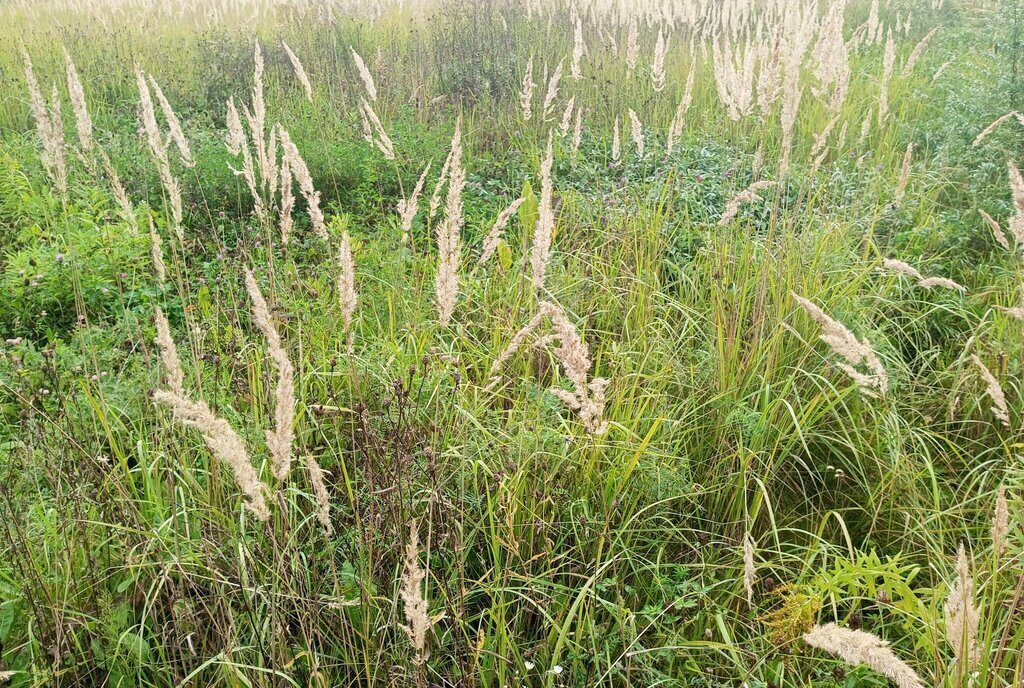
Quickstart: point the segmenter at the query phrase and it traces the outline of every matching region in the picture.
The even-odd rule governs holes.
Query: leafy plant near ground
[[[521,686],[1018,686],[1024,678],[1021,390],[1024,183],[1016,172],[1024,120],[1015,113],[1018,28],[1014,3],[815,1],[728,3],[427,2],[409,3],[158,3],[10,3],[0,10],[0,90],[0,341],[0,679],[13,685],[206,686],[446,685]]]

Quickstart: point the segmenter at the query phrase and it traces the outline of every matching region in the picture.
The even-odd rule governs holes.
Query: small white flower
[[[560,665],[554,665],[550,670],[549,674],[550,673],[557,675],[561,674],[563,671],[563,667]]]
[[[535,665],[533,662],[526,660],[528,661],[524,661],[524,665],[525,669],[529,671],[534,669]]]

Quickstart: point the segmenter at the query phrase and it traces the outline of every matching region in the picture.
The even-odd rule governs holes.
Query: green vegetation
[[[479,0],[238,2],[17,0],[0,4],[0,680],[12,686],[574,686],[784,687],[869,688],[898,675],[884,650],[856,654],[842,628],[882,637],[925,686],[1007,688],[1024,684],[1024,377],[1024,179],[1017,184],[1024,120],[1012,114],[977,142],[990,123],[1022,106],[1020,0],[672,1]],[[184,375],[179,387],[166,337],[156,342],[165,317]],[[496,242],[495,219],[520,198]]]

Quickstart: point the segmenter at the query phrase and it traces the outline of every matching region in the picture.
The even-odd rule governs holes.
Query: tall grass
[[[1016,157],[1024,133],[1002,82],[1002,35],[992,3],[827,1],[690,3],[443,2],[87,2],[16,0],[0,8],[0,69],[11,76],[0,90],[0,468],[0,677],[14,685],[208,686],[441,685],[526,686],[827,686],[910,685],[1011,687],[1024,680],[1021,490],[1022,203]]]

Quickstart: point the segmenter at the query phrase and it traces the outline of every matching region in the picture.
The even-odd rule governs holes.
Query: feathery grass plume
[[[260,165],[261,176],[265,172],[264,168],[265,162],[264,157],[266,152],[263,139],[266,126],[266,111],[263,80],[264,64],[262,48],[258,40],[254,42],[254,68],[251,104],[251,112],[247,110],[247,114],[257,150],[257,155]]]
[[[977,367],[982,377],[986,384],[986,392],[993,404],[992,413],[1006,428],[1010,428],[1010,420],[1008,404],[1004,393],[1001,386],[998,381],[977,355],[972,354],[971,359]]]
[[[495,252],[501,239],[502,233],[510,218],[527,199],[520,197],[514,201],[504,210],[499,215],[488,234],[485,238],[483,243],[483,247],[478,264],[482,266],[488,261]]]
[[[190,147],[181,127],[180,122],[157,82],[150,74],[149,81],[165,119],[167,123],[169,138],[176,146],[183,164],[187,167],[194,167],[195,163],[192,157]],[[167,143],[163,148],[167,149]]]
[[[229,152],[236,157],[242,152],[242,148],[246,145],[246,137],[237,108],[236,107],[232,96],[227,102],[227,111],[226,120],[228,132],[226,142]]]
[[[524,122],[528,122],[532,117],[532,105],[533,93],[536,85],[533,79],[533,58],[532,54],[527,63],[522,83],[520,94],[520,102],[522,109]]]
[[[317,518],[324,529],[326,537],[330,537],[333,533],[333,529],[330,516],[330,502],[323,471],[316,460],[310,454],[305,457],[310,478],[310,482],[317,507]]]
[[[114,198],[117,203],[123,219],[129,224],[133,235],[138,235],[139,231],[138,223],[133,206],[121,181],[116,169],[103,149],[98,147],[99,154],[107,177],[111,185]]]
[[[576,327],[568,320],[560,306],[550,302],[543,302],[540,310],[550,317],[555,336],[560,342],[554,353],[574,387],[573,393],[557,388],[550,390],[571,409],[577,412],[583,422],[587,432],[593,435],[601,435],[606,432],[609,424],[603,417],[605,398],[605,391],[609,381],[603,378],[594,378],[588,382],[587,377],[591,364],[588,348],[582,341]]]
[[[173,393],[180,396],[184,396],[184,375],[175,343],[171,334],[169,324],[161,308],[157,306],[155,310],[154,318],[157,331],[156,341],[166,373],[167,383]]]
[[[566,108],[563,113],[559,128],[559,136],[563,138],[568,135],[572,120],[572,116],[575,103],[575,95],[568,102]]]
[[[267,203],[264,199],[261,187],[256,178],[256,170],[249,146],[243,134],[238,149],[242,156],[243,165],[241,171],[228,166],[236,176],[242,176],[253,200],[255,213],[261,224],[265,223],[267,219]],[[229,128],[228,143],[229,148],[236,144],[236,132],[232,130],[234,125],[230,116],[230,101],[228,124]],[[288,228],[290,233],[290,215],[288,221]],[[288,165],[287,159],[282,165]],[[238,121],[239,128],[242,125]]]
[[[429,658],[426,643],[427,633],[439,619],[433,620],[429,616],[428,603],[423,590],[423,585],[427,573],[419,564],[419,540],[416,525],[410,524],[410,538],[405,550],[404,567],[400,596],[403,602],[406,624],[401,627],[409,639],[415,654],[413,661],[415,665],[420,666]]]
[[[763,139],[755,151],[752,161],[751,168],[751,177],[756,180],[759,178],[763,167],[765,155]]]
[[[342,314],[343,330],[346,337],[348,353],[354,353],[354,331],[352,327],[353,318],[357,305],[358,297],[355,282],[355,266],[348,232],[344,231],[339,251],[339,272],[337,280],[338,299]]]
[[[588,382],[587,377],[591,364],[588,348],[582,341],[576,328],[568,319],[559,305],[544,300],[533,318],[515,334],[510,343],[494,361],[490,369],[490,381],[484,391],[492,390],[500,381],[501,367],[519,350],[530,335],[537,330],[545,317],[551,320],[553,334],[537,340],[534,347],[544,346],[551,341],[558,341],[559,345],[553,352],[573,386],[573,391],[556,388],[549,390],[571,410],[576,411],[589,434],[600,435],[607,431],[610,422],[603,419],[606,389],[610,381],[604,378],[593,378]]]
[[[668,48],[668,41],[664,34],[663,30],[660,26],[651,67],[651,74],[654,90],[659,93],[664,90],[666,82],[665,60]]]
[[[858,340],[854,334],[841,323],[833,319],[812,302],[792,292],[791,297],[822,327],[821,340],[828,344],[834,353],[844,359],[846,363],[838,363],[837,367],[849,376],[859,387],[862,393],[870,397],[885,396],[888,388],[888,379],[887,374],[870,343],[866,339]],[[869,372],[863,373],[856,369],[860,364]]]
[[[1012,118],[1017,118],[1020,122],[1021,115],[1015,110],[1001,116],[995,120],[977,135],[971,146],[976,147],[999,127],[1008,120]]]
[[[997,309],[1006,314],[1016,319],[1024,321],[1024,306],[1006,307],[1000,306],[996,306]]]
[[[51,104],[50,108],[52,121],[52,134],[51,138],[53,167],[55,172],[54,177],[55,186],[62,197],[67,197],[67,167],[66,163],[64,129],[61,111],[61,101],[58,90],[57,85],[53,84],[51,96]]]
[[[793,136],[797,115],[803,92],[802,87],[799,82],[798,76],[790,78],[787,71],[786,85],[784,91],[780,120],[783,135],[782,140],[782,155],[779,167],[779,176],[785,176],[789,169],[793,145]]]
[[[862,122],[858,142],[858,146],[863,146],[870,132],[873,121],[873,110],[869,108]]]
[[[628,69],[631,73],[635,69],[639,52],[639,32],[636,15],[632,13],[628,27],[626,54],[626,61]]]
[[[980,613],[974,602],[974,584],[964,546],[961,542],[958,550],[957,567],[957,579],[951,587],[943,609],[946,627],[946,639],[953,651],[957,664],[967,672],[973,671],[980,660],[981,653],[977,643],[977,632]]]
[[[373,130],[365,110],[365,109],[360,102],[359,109],[359,113],[362,130],[362,135],[367,144],[374,145]]]
[[[991,530],[991,535],[994,553],[997,558],[1001,557],[1005,549],[1005,540],[1009,530],[1009,515],[1007,498],[1005,485],[1000,485],[997,495],[992,521]]]
[[[883,269],[909,276],[918,281],[924,278],[920,272],[905,262],[893,259],[884,259],[882,264]]]
[[[517,331],[506,347],[492,363],[489,373],[490,381],[484,391],[490,391],[501,381],[500,373],[503,366],[523,345],[528,337],[539,327],[546,315],[543,307],[531,319],[531,320]]]
[[[575,114],[575,120],[573,128],[573,135],[571,143],[571,150],[574,155],[578,152],[582,139],[583,111],[583,107],[577,107]]]
[[[76,67],[69,53],[65,48],[66,68],[66,74],[70,98],[76,122],[76,129],[83,154],[88,155],[93,147],[93,129],[85,98],[84,89],[78,75]]]
[[[418,210],[419,200],[425,181],[426,177],[429,172],[432,164],[428,162],[420,176],[409,198],[398,200],[397,209],[400,217],[402,234],[401,238],[402,244],[407,241],[412,228],[413,221]]]
[[[228,422],[214,414],[205,401],[194,401],[182,395],[166,390],[156,390],[153,394],[153,400],[171,408],[175,420],[182,425],[198,430],[202,435],[209,449],[216,459],[228,465],[240,490],[247,498],[245,505],[259,521],[267,521],[271,516],[264,497],[266,488],[259,479],[241,439]]]
[[[294,369],[274,324],[267,304],[251,270],[245,270],[245,286],[252,303],[252,319],[267,340],[269,354],[277,368],[278,376],[275,394],[275,429],[266,431],[266,442],[271,455],[273,476],[279,480],[284,480],[287,476],[290,468],[294,435],[295,394]]]
[[[294,196],[293,189],[293,178],[289,161],[286,157],[280,164],[280,177],[281,199],[279,215],[279,228],[282,245],[287,246],[289,242],[293,223]]]
[[[816,70],[818,85],[814,90],[815,96],[824,99],[830,112],[839,114],[848,91],[851,72],[847,45],[844,39],[843,31],[845,3],[833,3],[821,21],[818,44],[815,51],[817,59]]]
[[[312,104],[313,100],[312,86],[304,67],[298,57],[286,42],[282,40],[282,45],[291,63],[297,79],[302,86],[308,99]]]
[[[743,204],[761,201],[762,197],[757,194],[757,192],[775,186],[777,182],[766,180],[756,181],[747,188],[735,196],[728,202],[718,223],[719,226],[725,226],[735,218]]]
[[[999,244],[1006,250],[1010,250],[1011,248],[1006,236],[1002,230],[999,223],[987,213],[983,210],[979,208],[979,212],[990,227],[994,237]]]
[[[144,73],[137,62],[134,66],[137,86],[140,94],[140,114],[143,130],[146,136],[146,141],[153,156],[159,162],[166,159],[166,150],[156,118],[151,92]]]
[[[23,51],[23,56],[25,76],[30,98],[30,106],[36,126],[38,135],[43,146],[44,153],[43,162],[49,172],[49,164],[45,156],[49,147],[48,143],[53,134],[51,120],[47,105],[35,75],[30,55],[27,51]]]
[[[162,186],[168,197],[171,212],[172,226],[179,241],[184,241],[184,230],[182,224],[183,212],[180,186],[171,171],[167,150],[170,143],[164,143],[156,118],[151,92],[145,76],[139,65],[135,63],[135,76],[140,95],[140,115],[147,144],[156,163]]]
[[[585,45],[584,47],[582,27],[580,18],[577,15],[574,27],[574,45],[570,70],[571,75],[574,80],[578,81],[582,79],[581,62],[584,53]]]
[[[563,69],[563,61],[559,61],[554,73],[549,80],[542,110],[543,116],[546,120],[550,114],[551,109],[558,95],[560,81]]]
[[[914,144],[912,141],[908,143],[903,159],[900,175],[895,193],[894,205],[898,207],[902,202],[906,189],[909,178]]]
[[[816,625],[802,637],[808,645],[837,656],[850,666],[864,665],[892,680],[900,688],[924,688],[923,682],[913,669],[903,661],[891,650],[886,642],[874,635],[865,631],[842,628],[833,623],[823,625]]]
[[[1024,244],[1024,178],[1017,167],[1009,160],[1008,167],[1010,185],[1015,212],[1008,222],[1008,227],[1015,240],[1018,245]]]
[[[685,115],[689,108],[692,101],[694,78],[696,70],[691,66],[683,96],[681,98],[676,110],[669,129],[666,145],[666,156],[670,156],[673,152],[676,141],[681,136],[685,120]]]
[[[810,172],[812,175],[817,171],[824,160],[828,152],[826,144],[839,119],[838,114],[827,123],[825,127],[816,137],[810,152],[809,156],[813,161]]]
[[[926,34],[913,49],[910,54],[902,71],[901,76],[905,78],[910,74],[923,51],[936,33],[939,27],[935,27]]]
[[[631,136],[637,151],[637,157],[642,158],[644,154],[644,140],[643,136],[642,125],[636,113],[632,109],[628,109],[628,113],[631,123]]]
[[[877,118],[878,125],[883,126],[888,113],[889,86],[892,74],[895,57],[895,46],[891,28],[888,33],[886,46],[883,59],[883,72],[880,84],[879,99]]]
[[[457,122],[451,146],[448,189],[445,207],[445,217],[439,225],[436,234],[438,249],[438,267],[435,283],[439,320],[442,326],[446,326],[450,323],[458,295],[458,274],[461,255],[461,244],[460,235],[463,222],[462,192],[465,185],[465,172],[461,163],[462,150],[460,117]]]
[[[962,285],[948,278],[938,277],[927,277],[919,281],[919,286],[926,289],[931,289],[936,287],[940,287],[958,291],[961,293],[966,293],[967,289]]]
[[[376,139],[370,138],[380,150],[387,160],[395,160],[395,155],[392,142],[373,108],[362,96],[360,99],[360,106],[364,112],[366,117],[372,125],[375,131]]]
[[[753,586],[756,580],[756,569],[754,560],[755,546],[750,533],[746,532],[744,536],[743,545],[744,577],[744,584],[748,606],[752,608],[754,592]]]
[[[555,219],[553,207],[553,184],[552,177],[553,155],[553,134],[549,131],[546,153],[540,167],[541,194],[539,199],[538,212],[538,217],[535,227],[531,257],[532,279],[533,287],[538,290],[543,289],[547,266],[550,259],[551,245],[555,227]]]
[[[279,138],[283,149],[283,156],[287,161],[292,173],[299,184],[300,189],[307,204],[307,210],[315,233],[324,240],[328,239],[324,216],[320,207],[320,193],[315,190],[312,179],[306,164],[290,136],[283,126],[278,125]]]
[[[432,193],[428,211],[428,219],[432,220],[440,206],[441,200],[441,193],[445,183],[447,181],[452,159],[452,155],[453,151],[450,149],[442,166],[439,176]]]
[[[169,200],[174,230],[180,242],[184,240],[183,213],[181,192],[177,180],[170,173],[169,167],[165,167],[160,175],[166,178],[164,184]]]
[[[612,161],[617,163],[619,161],[621,154],[621,139],[619,121],[617,115],[614,122],[611,152]]]
[[[754,93],[755,70],[759,50],[755,46],[738,43],[730,45],[727,39],[720,40],[716,36],[712,43],[712,53],[716,87],[720,100],[725,107],[729,118],[734,121],[738,121],[750,114],[755,103]]]
[[[67,196],[67,176],[65,154],[63,124],[60,118],[59,100],[55,84],[53,90],[53,106],[48,106],[35,76],[31,59],[27,51],[23,51],[26,81],[29,91],[31,108],[42,147],[40,159],[55,188],[63,199]]]
[[[158,282],[162,284],[166,281],[166,266],[163,258],[162,239],[156,229],[152,218],[152,214],[148,214],[149,223],[151,256]]]
[[[901,274],[911,277],[922,287],[926,289],[930,289],[936,287],[942,287],[952,289],[962,293],[966,292],[966,288],[952,280],[940,277],[925,277],[917,270],[905,262],[893,259],[884,259],[882,265],[884,270]]]
[[[377,90],[373,78],[361,56],[355,51],[353,47],[350,47],[356,66],[367,93],[372,101],[377,101]]]

